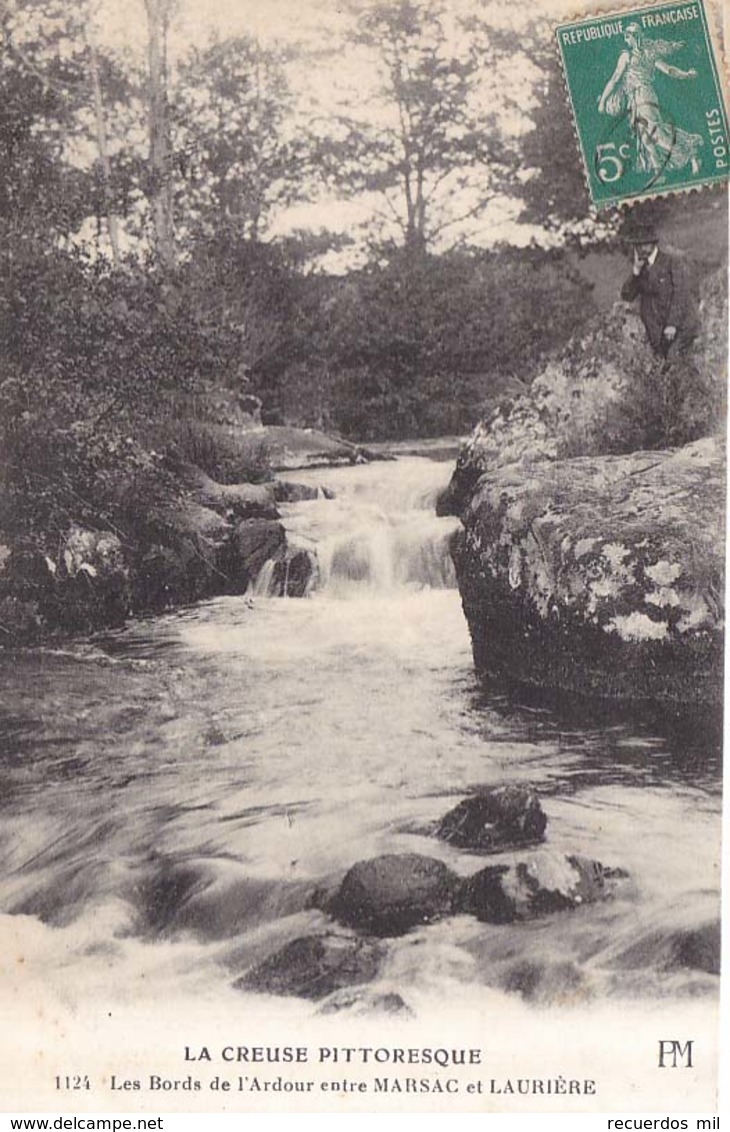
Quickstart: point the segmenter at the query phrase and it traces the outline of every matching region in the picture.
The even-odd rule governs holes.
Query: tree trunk
[[[148,61],[149,187],[148,193],[152,217],[156,252],[160,265],[168,271],[174,267],[175,259],[167,88],[167,33],[169,9],[169,0],[145,0],[148,25]]]
[[[111,188],[111,169],[108,150],[108,143],[97,51],[92,36],[88,34],[87,43],[89,48],[90,70],[94,109],[96,135],[103,180],[105,215],[113,262],[115,266],[119,266],[120,256],[117,219],[114,215]]]

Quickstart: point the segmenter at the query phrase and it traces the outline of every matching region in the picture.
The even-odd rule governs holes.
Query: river
[[[714,1017],[719,979],[710,971],[678,961],[678,937],[719,920],[721,772],[717,735],[693,721],[534,701],[478,684],[447,547],[456,520],[434,516],[433,500],[451,472],[449,464],[409,455],[394,462],[292,474],[292,479],[331,486],[337,497],[289,505],[284,518],[293,538],[317,552],[320,580],[304,599],[269,599],[264,576],[246,597],[222,597],[57,650],[21,651],[0,656],[5,693],[0,724],[3,775],[0,892],[5,959],[3,976],[17,1007],[25,996],[75,1017],[103,1001],[105,1017],[126,1009],[164,1010],[173,1000],[235,1014],[262,1009],[293,1024],[314,1016],[320,1005],[293,999],[263,1001],[232,986],[239,975],[291,939],[326,928],[325,914],[307,906],[313,884],[332,884],[356,860],[387,852],[418,852],[439,857],[464,876],[484,866],[485,859],[441,843],[432,836],[433,823],[476,786],[508,782],[533,783],[548,816],[547,844],[556,851],[586,855],[629,873],[613,900],[528,924],[493,927],[461,915],[391,941],[377,988],[400,995],[414,1019],[435,1019],[447,1005],[454,1016],[544,1020],[607,1004],[639,1016],[654,1003],[694,1004],[703,1019]]]

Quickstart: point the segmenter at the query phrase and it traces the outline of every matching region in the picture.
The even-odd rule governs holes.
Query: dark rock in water
[[[235,982],[234,986],[238,989],[278,995],[290,995],[312,1000],[321,999],[340,989],[367,982],[376,976],[383,950],[374,942],[347,936],[327,935],[302,937],[292,941]]]
[[[349,870],[328,910],[343,923],[367,930],[379,936],[394,936],[402,934],[415,926],[435,921],[452,913],[458,879],[442,861],[416,854],[395,854],[382,856],[357,863]]]
[[[331,998],[317,1012],[322,1015],[331,1015],[345,1012],[357,1016],[366,1016],[377,1014],[410,1018],[415,1016],[399,993],[375,993],[368,990],[342,991]]]
[[[481,870],[464,882],[459,899],[459,910],[473,914],[481,921],[493,923],[507,923],[534,919],[546,914],[574,909],[586,903],[592,903],[610,896],[613,890],[607,885],[603,867],[599,862],[576,856],[542,853],[529,860],[512,865],[491,866]]]
[[[281,553],[285,545],[285,532],[283,526],[275,521],[263,519],[252,519],[239,522],[231,535],[224,559],[224,572],[228,575],[233,592],[242,592],[252,580],[256,578],[265,562]]]
[[[487,852],[494,852],[542,840],[548,820],[535,793],[527,788],[508,785],[484,789],[474,796],[465,799],[443,817],[436,831],[438,837],[458,847]]]
[[[458,910],[476,915],[482,921],[498,923],[509,923],[517,918],[516,903],[508,891],[510,865],[490,866],[481,870],[465,881],[460,893]]]
[[[288,503],[293,503],[313,500],[319,497],[319,490],[317,487],[284,480],[277,480],[273,485],[275,498],[277,502]]]
[[[719,922],[709,922],[698,928],[679,933],[673,942],[674,961],[676,965],[718,975],[721,969],[721,926]]]
[[[527,1001],[540,1005],[584,1001],[590,995],[584,974],[576,964],[570,961],[560,962],[538,962],[530,960],[524,960],[511,967],[502,981],[502,985],[505,990],[518,993]]]
[[[306,595],[317,570],[316,558],[307,550],[288,547],[284,557],[277,561],[274,568],[272,587],[273,591],[277,596],[290,597],[302,597]]]

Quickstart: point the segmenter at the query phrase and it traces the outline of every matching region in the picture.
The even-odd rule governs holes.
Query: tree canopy
[[[323,23],[319,42],[262,43],[247,31],[184,44],[178,34],[179,8],[169,0],[144,0],[141,43],[134,48],[106,35],[102,0],[4,0],[0,62],[0,222],[4,234],[0,314],[5,333],[7,426],[22,449],[41,405],[49,438],[75,421],[102,422],[112,443],[111,416],[133,435],[197,389],[256,392],[269,419],[328,426],[366,436],[465,429],[483,405],[528,378],[540,357],[591,312],[590,295],[557,246],[569,222],[587,219],[581,177],[544,30],[531,25],[520,34],[482,5],[457,12],[439,0],[357,0],[345,10],[335,32]],[[498,234],[506,204],[515,216],[522,208],[530,250],[490,247],[483,230],[491,223]],[[337,223],[342,206],[357,208],[370,242],[357,245],[357,224]]]
[[[413,253],[457,241],[467,223],[483,214],[490,201],[506,188],[517,162],[500,126],[499,114],[508,104],[497,64],[508,58],[515,39],[476,20],[456,17],[445,5],[414,0],[384,0],[352,5],[352,45],[365,50],[378,76],[372,92],[360,105],[339,116],[320,156],[323,171],[334,188],[350,195],[369,194],[382,231],[397,233],[394,238]]]

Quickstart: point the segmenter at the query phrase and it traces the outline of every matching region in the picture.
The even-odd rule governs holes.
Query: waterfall
[[[305,545],[316,555],[318,566],[317,588],[343,594],[363,587],[383,593],[405,588],[454,588],[455,580],[449,552],[449,538],[458,525],[456,518],[435,516],[435,498],[448,479],[449,465],[411,456],[394,462],[343,469],[300,472],[299,479],[319,487],[323,484],[334,486],[335,499],[321,498],[289,505],[281,510],[289,537]]]
[[[276,564],[276,559],[270,559],[265,562],[256,576],[250,581],[246,591],[247,596],[254,597],[269,597],[274,595],[275,572]]]
[[[477,874],[492,860],[431,836],[445,814],[478,788],[510,782],[534,788],[545,802],[550,852],[585,857],[629,874],[611,901],[534,921],[490,925],[461,914],[382,942],[383,965],[373,985],[352,986],[352,995],[400,996],[420,1029],[448,1047],[462,1045],[465,1020],[497,1020],[500,1034],[530,1035],[535,1078],[579,1064],[582,1019],[620,1041],[628,1025],[650,1052],[691,1008],[687,1031],[705,1052],[696,1109],[711,1107],[715,1091],[712,1051],[717,1027],[722,751],[702,728],[668,715],[602,713],[592,704],[546,705],[476,683],[465,617],[451,579],[447,542],[457,520],[436,518],[432,505],[449,466],[410,457],[394,462],[296,475],[337,495],[282,507],[291,556],[267,563],[246,597],[230,595],[134,622],[107,635],[59,649],[0,651],[3,684],[0,909],[7,943],[0,988],[35,1065],[37,1041],[94,1033],[81,1069],[101,1081],[109,1065],[134,1066],[149,1017],[167,1034],[209,1035],[219,1048],[247,1029],[276,1044],[321,1022],[337,1043],[364,1042],[360,1006],[327,1019],[321,1006],[293,996],[251,994],[240,980],[298,938],[336,936],[343,930],[322,903],[356,861],[411,852],[445,861],[460,878]],[[305,553],[318,557],[317,586],[309,600],[266,600],[293,580]],[[174,1078],[182,1067],[174,1039],[163,1058],[156,1032],[146,1063]],[[489,1050],[490,1075],[513,1073],[513,1051]],[[384,1021],[373,1014],[374,1045],[381,1041]],[[387,1024],[411,1026],[408,1014]],[[119,1055],[128,1034],[129,1058]]]

